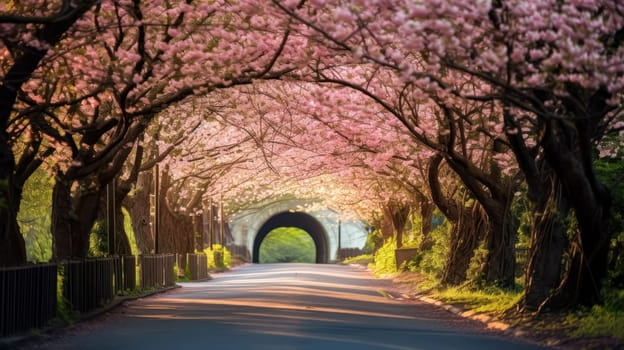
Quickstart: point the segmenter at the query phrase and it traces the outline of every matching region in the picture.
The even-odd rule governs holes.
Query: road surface
[[[182,288],[147,298],[129,302],[106,315],[76,326],[40,343],[28,346],[40,349],[161,349],[173,350],[188,349],[294,349],[298,350],[369,349],[481,349],[540,349],[537,345],[488,332],[477,322],[463,319],[444,310],[415,301],[398,301],[383,297],[379,292],[387,282],[376,280],[368,273],[349,266],[302,264],[273,264],[269,265],[247,265],[226,273],[216,275],[213,280],[199,283],[182,283]]]

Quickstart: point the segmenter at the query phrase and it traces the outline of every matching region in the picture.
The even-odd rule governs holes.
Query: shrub
[[[413,272],[419,272],[439,277],[443,270],[449,250],[449,232],[450,226],[446,220],[443,220],[429,233],[433,244],[430,250],[420,251],[407,265],[408,269]]]
[[[374,255],[373,268],[376,275],[380,275],[384,274],[395,273],[397,269],[395,257],[396,241],[394,238],[392,238],[385,241],[383,245],[376,251]]]
[[[204,249],[204,253],[206,254],[208,262],[208,268],[220,270],[227,269],[231,267],[231,254],[228,249],[219,244],[214,244],[212,248],[210,247]]]

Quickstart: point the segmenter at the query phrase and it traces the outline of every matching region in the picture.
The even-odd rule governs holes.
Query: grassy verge
[[[465,309],[469,309],[477,313],[485,313],[494,316],[501,316],[513,308],[519,301],[523,294],[518,291],[509,291],[496,288],[489,288],[482,290],[477,290],[465,287],[451,287],[433,291],[430,296],[449,304],[461,305]]]
[[[368,266],[373,260],[373,255],[371,254],[364,254],[359,256],[351,257],[347,258],[343,260],[344,265],[345,264],[355,264],[364,266]]]
[[[363,255],[347,259],[343,262],[365,265],[377,276],[391,277],[396,288],[401,292],[413,295],[424,295],[475,314],[484,314],[510,325],[527,331],[533,339],[560,345],[565,349],[624,349],[624,289],[608,289],[603,293],[604,303],[590,308],[581,308],[573,311],[545,312],[539,315],[518,312],[517,306],[523,294],[520,280],[515,290],[505,290],[493,287],[480,288],[473,284],[467,284],[463,286],[447,287],[441,286],[435,274],[429,274],[422,271],[397,271],[389,256],[391,252],[382,250],[374,255]]]
[[[603,293],[604,299],[604,305],[596,305],[590,308],[580,309],[573,312],[569,313],[566,319],[566,323],[572,325],[573,329],[570,335],[576,337],[597,337],[606,336],[618,338],[624,340],[624,307],[624,290],[610,290]]]

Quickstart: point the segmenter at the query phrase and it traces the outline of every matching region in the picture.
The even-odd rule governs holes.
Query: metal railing
[[[63,296],[71,305],[74,310],[82,312],[87,312],[92,310],[111,301],[115,295],[115,266],[119,262],[119,257],[110,257],[106,258],[102,258],[64,261],[61,265],[61,269],[60,273],[63,279]]]
[[[208,273],[208,262],[206,254],[186,254],[187,262],[186,262],[190,272],[190,280],[202,280],[208,278],[209,274]]]
[[[52,264],[38,265],[0,269],[0,336],[6,336],[42,326],[56,316],[57,294],[57,264]]]
[[[173,286],[175,283],[175,276],[174,272],[175,258],[175,254],[159,254],[155,255],[139,255],[140,277],[140,284],[143,289],[158,287],[162,287]]]
[[[111,301],[122,292],[135,290],[139,287],[144,289],[168,287],[175,285],[174,265],[175,261],[175,254],[139,255],[138,266],[136,256],[121,256],[63,261],[55,264],[45,264],[6,268],[0,268],[0,337],[4,337],[41,327],[56,316],[58,298],[62,296],[72,309],[81,313],[89,312]],[[140,270],[141,285],[137,287],[137,265]]]

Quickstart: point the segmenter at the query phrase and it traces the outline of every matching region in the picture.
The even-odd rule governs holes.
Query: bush
[[[347,258],[343,260],[343,263],[348,264],[357,264],[366,266],[373,262],[374,258],[373,259],[373,254],[363,254],[361,255]]]
[[[396,260],[395,259],[396,240],[392,238],[385,241],[384,244],[374,253],[373,269],[376,275],[380,275],[393,273],[397,272]]]
[[[211,269],[222,270],[231,268],[231,254],[228,249],[219,244],[215,244],[212,248],[208,247],[202,251],[206,254],[208,262],[208,268]]]
[[[35,262],[48,262],[52,257],[52,236],[50,232],[52,199],[52,190],[54,182],[43,169],[37,169],[26,182],[23,188],[21,205],[17,218],[21,231],[24,236],[28,261]]]
[[[433,243],[431,250],[421,251],[406,266],[411,272],[419,272],[438,277],[440,277],[444,268],[449,248],[449,231],[450,227],[447,221],[443,219],[430,233],[430,237]]]
[[[602,292],[604,300],[604,305],[595,305],[590,309],[582,309],[570,314],[567,318],[567,322],[574,326],[575,330],[572,333],[573,336],[590,336],[594,337],[601,336],[609,336],[624,339],[624,329],[621,324],[624,322],[624,290],[610,289],[606,289]]]

